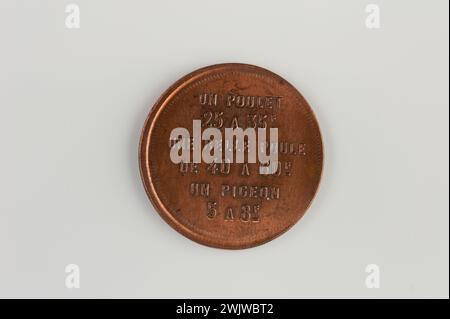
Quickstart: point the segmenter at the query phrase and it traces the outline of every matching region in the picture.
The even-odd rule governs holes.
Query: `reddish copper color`
[[[323,147],[318,123],[308,103],[294,87],[278,75],[259,67],[242,64],[221,64],[206,67],[188,74],[169,88],[154,105],[146,121],[142,132],[139,155],[141,175],[147,193],[155,208],[165,221],[183,235],[199,243],[217,248],[238,249],[253,247],[268,242],[286,231],[304,215],[317,191],[321,177],[323,162]],[[243,128],[278,127],[278,142],[275,146],[278,151],[278,171],[271,175],[259,175],[259,163],[207,164],[203,162],[197,164],[189,163],[175,164],[171,161],[169,137],[172,130],[177,127],[186,128],[192,133],[193,119],[202,120],[202,128],[213,127],[221,129],[238,126]]]

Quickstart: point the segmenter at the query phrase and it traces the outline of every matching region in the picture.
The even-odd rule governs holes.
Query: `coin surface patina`
[[[147,193],[155,208],[165,221],[180,233],[199,243],[217,248],[238,249],[253,247],[268,242],[286,231],[304,215],[317,191],[321,177],[323,164],[323,147],[318,123],[308,103],[294,87],[281,77],[265,69],[251,65],[230,63],[210,66],[194,71],[173,84],[160,98],[149,113],[142,132],[139,154],[141,176]],[[212,150],[205,147],[211,140],[195,133],[198,129],[202,135],[209,128],[213,128],[225,136],[226,129],[253,129],[256,137],[260,137],[258,129],[266,128],[268,137],[270,128],[277,128],[277,140],[255,141],[257,152],[261,149],[268,153],[276,154],[277,160],[272,162],[272,170],[263,172],[266,163],[249,161],[248,149],[251,135],[247,136],[242,148],[247,157],[244,162],[222,160],[206,161],[193,155],[199,144],[203,154],[210,154]],[[179,156],[185,149],[189,156],[177,162],[171,157],[171,153]],[[177,128],[189,135],[176,138],[172,136]],[[224,151],[229,145],[223,142],[219,148]],[[232,148],[240,147],[237,142]],[[174,150],[175,143],[179,148]]]

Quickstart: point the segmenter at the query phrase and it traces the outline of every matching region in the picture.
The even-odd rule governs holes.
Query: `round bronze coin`
[[[304,215],[317,191],[321,177],[323,162],[323,149],[321,136],[317,120],[307,102],[293,86],[281,77],[265,69],[251,65],[230,63],[210,66],[192,72],[175,83],[163,94],[150,111],[142,132],[139,155],[141,175],[147,193],[155,208],[165,221],[180,233],[197,242],[208,246],[231,249],[248,248],[268,242],[286,231]],[[245,156],[240,162],[236,154],[229,158],[223,155],[227,150],[238,151],[238,147]],[[243,143],[239,146],[237,132],[244,132]],[[210,143],[220,138],[226,143],[215,143],[220,147],[213,148]],[[257,151],[256,161],[249,155],[252,149]],[[230,135],[231,139],[223,139],[233,130],[237,135]],[[269,159],[261,160],[265,154],[274,156]],[[256,143],[250,141],[256,138]],[[207,155],[214,155],[213,159]]]

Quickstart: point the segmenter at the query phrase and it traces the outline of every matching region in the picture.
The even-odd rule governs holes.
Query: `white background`
[[[322,1],[98,1],[77,0],[81,13],[81,29],[66,29],[65,1],[0,0],[0,297],[288,297],[448,297],[449,293],[448,142],[448,0]],[[321,188],[310,210],[293,229],[269,244],[242,251],[228,251],[203,247],[183,237],[166,225],[153,209],[142,187],[138,170],[138,139],[147,113],[159,95],[178,78],[202,66],[225,62],[240,62],[258,65],[276,72],[296,86],[309,101],[317,116],[323,132],[326,160]],[[65,265],[74,263],[81,267],[81,289],[65,288]],[[381,11],[381,28],[373,31],[365,27],[367,3],[379,4]],[[381,289],[365,288],[365,266],[374,263],[381,268]]]

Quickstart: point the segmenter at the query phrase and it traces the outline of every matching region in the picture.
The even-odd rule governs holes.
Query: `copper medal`
[[[165,221],[180,233],[201,244],[219,248],[238,249],[251,247],[268,242],[286,231],[302,217],[310,205],[319,185],[323,163],[323,146],[318,123],[308,103],[294,87],[278,75],[259,67],[242,64],[221,64],[202,68],[187,75],[170,87],[155,104],[146,121],[142,132],[139,157],[141,174],[146,191],[155,208]],[[229,141],[224,139],[218,144],[218,140],[240,129],[245,133],[243,144],[239,145],[237,135]],[[245,155],[244,161],[239,161],[237,156],[226,159],[227,147],[231,151],[240,148]],[[275,156],[276,160],[261,162],[263,152]],[[256,162],[251,160],[250,150],[257,150]],[[213,139],[219,147],[214,150],[210,147]],[[209,156],[214,152],[214,160]]]

